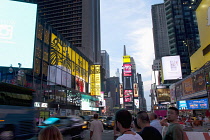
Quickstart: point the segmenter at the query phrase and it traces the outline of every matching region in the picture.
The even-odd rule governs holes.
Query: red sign
[[[132,74],[132,68],[131,70],[132,65],[130,64],[123,64],[123,70],[124,76],[131,76]]]

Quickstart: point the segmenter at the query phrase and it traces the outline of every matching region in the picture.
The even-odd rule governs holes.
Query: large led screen
[[[167,57],[162,57],[162,64],[163,74],[164,80],[171,80],[178,79],[182,79],[182,74],[180,60],[180,56],[165,56]]]
[[[181,110],[187,110],[188,109],[186,100],[182,100],[184,101],[178,101],[177,105],[178,103],[178,109]]]
[[[132,90],[124,90],[124,101],[127,102],[133,102],[133,95]]]
[[[9,66],[12,64],[13,67],[18,67],[18,63],[21,63],[23,68],[32,68],[33,64],[33,57],[34,47],[35,33],[36,19],[37,5],[28,3],[14,1],[8,0],[0,0],[0,48],[1,52],[0,59],[0,66]]]
[[[204,99],[191,100],[187,100],[188,108],[189,109],[208,109],[208,99],[206,98]]]
[[[132,81],[131,77],[124,77],[124,82],[123,80],[124,84],[124,89],[132,89]]]
[[[131,64],[123,64],[123,70],[124,76],[131,76],[132,74],[132,70],[131,66],[132,68]]]

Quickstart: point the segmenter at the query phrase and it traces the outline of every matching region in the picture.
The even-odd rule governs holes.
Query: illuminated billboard
[[[126,76],[131,76],[132,74],[132,65],[130,64],[123,64],[123,75]]]
[[[210,108],[208,106],[209,102],[208,104],[208,99],[206,98],[203,99],[189,100],[178,101],[177,103],[179,110],[187,110],[202,109],[206,109]]]
[[[162,88],[162,86],[158,87],[158,85],[156,90],[157,98],[158,102],[170,102],[170,89],[165,87],[164,89],[164,85]]]
[[[135,82],[133,88],[134,86],[134,97],[138,97],[138,84],[136,83]]]
[[[101,91],[101,80],[100,76],[101,78],[100,65],[92,65],[91,68],[90,83],[90,91],[91,95],[100,95]]]
[[[188,95],[194,93],[193,86],[193,82],[191,77],[188,78],[183,81],[182,81],[183,95]]]
[[[120,84],[119,85],[120,89],[119,87],[120,94],[120,98],[124,97],[123,96],[123,86],[124,85]]]
[[[127,56],[123,56],[123,63],[130,63],[131,62],[130,57],[128,54]]]
[[[170,93],[171,103],[177,102],[176,101],[175,88],[175,84],[171,84],[170,87]]]
[[[0,48],[1,52],[0,59],[0,66],[8,66],[8,68],[11,64],[13,67],[18,67],[18,63],[22,63],[22,68],[32,68],[33,66],[34,47],[35,37],[36,18],[37,6],[36,4],[31,4],[27,3],[8,0],[0,0]]]
[[[139,108],[139,99],[134,99],[134,103],[136,108]]]
[[[132,90],[124,90],[124,101],[127,102],[133,102],[133,95]]]
[[[162,57],[162,67],[164,80],[171,80],[178,79],[182,79],[182,74],[180,60],[180,56],[176,55],[178,56],[168,56]]]

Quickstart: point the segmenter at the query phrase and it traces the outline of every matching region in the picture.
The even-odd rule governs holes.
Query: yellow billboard
[[[56,36],[56,35],[52,33],[51,36],[51,42],[50,59],[50,64],[53,65],[58,65],[63,66],[71,70],[71,74],[75,76],[77,76],[83,79],[87,82],[88,82],[88,67],[89,63],[81,56],[69,46],[62,40]]]
[[[210,52],[209,54],[210,46],[210,38],[209,40],[210,32],[210,0],[202,0],[200,4],[196,10],[196,16],[198,24],[199,34],[200,38],[201,46],[190,58],[191,66],[191,70],[194,71],[198,69],[204,65],[204,64],[210,60]]]
[[[100,69],[100,65],[92,65],[91,68],[90,83],[90,91],[91,95],[100,95],[101,93],[101,80],[100,76],[101,78]]]
[[[130,63],[131,62],[130,57],[128,54],[127,56],[123,56],[123,63]]]

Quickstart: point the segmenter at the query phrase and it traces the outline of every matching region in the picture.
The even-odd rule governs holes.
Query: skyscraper
[[[100,64],[100,57],[101,59],[100,53],[101,49],[100,42],[100,0],[61,0],[36,0],[38,5],[38,12],[39,16],[43,19],[49,24],[51,25],[64,36],[64,38],[68,40],[71,44],[78,48],[85,56],[89,58],[92,62]]]
[[[101,50],[101,65],[103,69],[104,67],[105,71],[105,77],[104,75],[105,79],[106,79],[110,77],[110,71],[109,58],[109,54],[105,51],[107,50]]]
[[[191,54],[197,50],[200,46],[198,30],[197,23],[196,21],[194,8],[196,5],[196,1],[198,0],[164,0],[165,9],[167,26],[168,30],[169,43],[170,55],[180,55],[182,72],[183,77],[185,77],[191,73],[190,63],[190,59],[189,58]]]
[[[167,27],[165,11],[165,8],[164,3],[160,3],[162,4],[158,4],[152,5],[151,13],[152,13],[153,30],[154,46],[155,58],[156,60],[161,59],[161,57],[171,54],[169,52],[169,45],[168,36],[167,31],[168,33]]]

